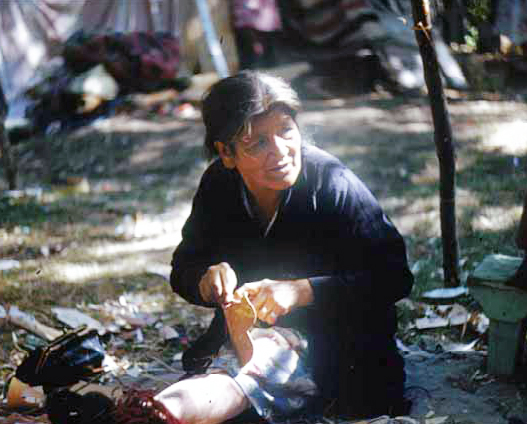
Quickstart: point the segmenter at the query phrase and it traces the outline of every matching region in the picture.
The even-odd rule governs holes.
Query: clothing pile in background
[[[419,89],[425,86],[422,64],[414,33],[409,1],[383,0],[281,0],[280,5],[285,33],[295,44],[295,49],[302,53],[304,57],[329,73],[335,72],[339,75],[359,78],[361,61],[373,65],[364,71],[376,73],[369,78],[385,78],[401,89]],[[467,84],[460,67],[450,53],[440,34],[434,30],[434,36],[441,70],[447,84],[456,89],[466,88]]]
[[[232,0],[231,6],[232,20],[237,48],[239,54],[240,68],[245,69],[250,69],[264,67],[270,67],[276,64],[275,50],[276,46],[280,39],[279,33],[282,29],[282,23],[280,14],[276,0]]]

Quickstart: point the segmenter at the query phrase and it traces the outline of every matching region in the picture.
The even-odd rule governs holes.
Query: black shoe
[[[224,316],[221,310],[217,310],[213,319],[207,331],[203,334],[183,353],[182,360],[182,364],[184,371],[191,375],[204,373],[210,365],[213,359],[218,353],[221,347],[226,341],[228,337],[225,322]]]

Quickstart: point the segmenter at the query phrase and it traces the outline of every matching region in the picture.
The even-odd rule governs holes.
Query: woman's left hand
[[[310,283],[308,279],[291,280],[275,280],[265,279],[257,282],[247,283],[234,292],[235,297],[242,298],[246,293],[257,311],[257,318],[271,325],[275,323],[278,317],[288,314],[292,309],[303,306],[306,306],[313,301],[313,291]]]

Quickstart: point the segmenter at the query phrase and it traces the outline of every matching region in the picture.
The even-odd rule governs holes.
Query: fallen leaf
[[[417,318],[414,322],[416,328],[421,329],[437,328],[442,327],[461,325],[465,324],[469,318],[467,310],[462,305],[454,304],[452,305],[447,305],[429,306],[425,313],[425,317]]]
[[[169,341],[167,340],[175,339],[179,337],[179,333],[173,328],[169,326],[162,326],[159,331],[161,336],[164,341]]]
[[[99,335],[104,335],[106,331],[105,327],[98,321],[90,316],[78,310],[73,308],[68,308],[56,307],[51,309],[51,310],[59,321],[67,325],[72,328],[76,328],[82,325],[85,325],[89,328],[96,329]]]
[[[452,299],[464,295],[468,293],[468,287],[457,287],[455,288],[440,288],[425,292],[422,295],[423,298],[434,299]]]

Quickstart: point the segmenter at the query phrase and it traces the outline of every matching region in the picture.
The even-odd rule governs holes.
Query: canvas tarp
[[[181,39],[184,59],[181,67],[189,73],[199,65],[200,71],[210,71],[214,69],[206,43],[202,24],[194,1],[186,0],[75,0],[1,0],[0,6],[0,79],[9,107],[7,125],[16,125],[19,120],[23,120],[29,100],[24,94],[27,89],[35,85],[49,74],[61,59],[60,54],[65,41],[75,32],[81,29],[86,32],[98,34],[140,32],[165,32]],[[207,0],[214,24],[221,33],[223,52],[227,54],[229,70],[235,69],[237,65],[233,39],[229,27],[228,11],[223,0]]]

